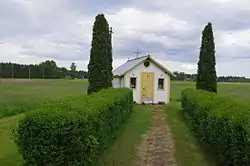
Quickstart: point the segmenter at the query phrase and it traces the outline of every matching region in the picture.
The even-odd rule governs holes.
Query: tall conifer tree
[[[108,51],[107,68],[108,71],[107,72],[108,77],[107,82],[107,86],[110,87],[112,86],[113,72],[112,74],[113,69],[112,65],[113,61],[112,54],[112,32],[113,34],[112,28],[110,28],[109,35],[109,40]]]
[[[94,92],[97,92],[104,88],[106,88],[110,86],[109,81],[110,83],[109,68],[110,58],[109,54],[110,46],[110,35],[109,26],[107,21],[105,18],[104,14],[98,14],[95,18],[95,22],[93,27],[92,42],[91,46],[92,46],[90,53],[90,60],[88,66],[89,85],[88,90],[88,94],[90,94]]]
[[[202,39],[199,58],[198,65],[198,67],[196,83],[196,89],[199,89],[217,93],[217,78],[216,69],[215,64],[216,66],[215,53],[215,49],[214,38],[213,33],[212,24],[209,22],[205,27],[202,33]]]

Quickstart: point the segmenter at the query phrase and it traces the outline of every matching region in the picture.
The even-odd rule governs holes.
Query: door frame
[[[143,83],[143,76],[144,74],[148,74],[148,73],[152,74],[152,78],[153,76],[152,81],[152,97],[151,95],[152,99],[152,103],[154,103],[155,87],[154,89],[155,85],[155,73],[153,72],[141,72],[140,75],[140,102],[142,102],[143,98],[143,92],[142,94],[143,90],[143,85],[142,87]]]

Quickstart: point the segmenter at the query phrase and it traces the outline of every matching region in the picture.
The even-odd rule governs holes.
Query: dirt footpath
[[[171,137],[171,132],[169,127],[167,126],[164,113],[164,106],[149,106],[152,112],[151,122],[150,123],[150,127],[148,131],[143,137],[142,143],[141,144],[138,148],[138,166],[176,166],[176,163],[174,157],[174,145],[173,141]]]

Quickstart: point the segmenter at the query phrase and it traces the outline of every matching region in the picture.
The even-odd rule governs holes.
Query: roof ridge
[[[128,60],[127,61],[127,62],[139,59],[147,57],[150,57],[150,55],[146,55],[144,56],[138,57]]]
[[[152,62],[153,63],[160,68],[169,74],[173,76],[175,75],[168,69],[163,65],[157,61],[152,57],[149,55],[145,55],[147,56],[144,56],[132,59],[133,60],[129,60],[114,70],[113,71],[113,75],[116,76],[120,76],[125,75],[123,74],[127,72],[143,61],[149,57]]]

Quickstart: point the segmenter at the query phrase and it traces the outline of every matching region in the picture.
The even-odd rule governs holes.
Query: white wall
[[[120,80],[120,83],[121,87],[124,87],[124,76],[122,76]]]
[[[153,72],[155,73],[154,84],[154,103],[159,103],[157,102],[162,101],[166,103],[168,102],[168,91],[170,91],[169,87],[169,75],[167,74],[165,74],[165,72],[159,68],[151,62],[150,61],[150,65],[147,67],[145,67],[143,63],[134,68],[124,75],[125,80],[124,82],[126,87],[129,87],[130,85],[130,77],[136,77],[136,89],[133,89],[133,93],[134,101],[137,101],[135,102],[140,103],[140,98],[141,100],[140,93],[140,73],[143,72]],[[158,90],[158,78],[164,78],[164,90]],[[123,81],[120,82],[123,83]]]

